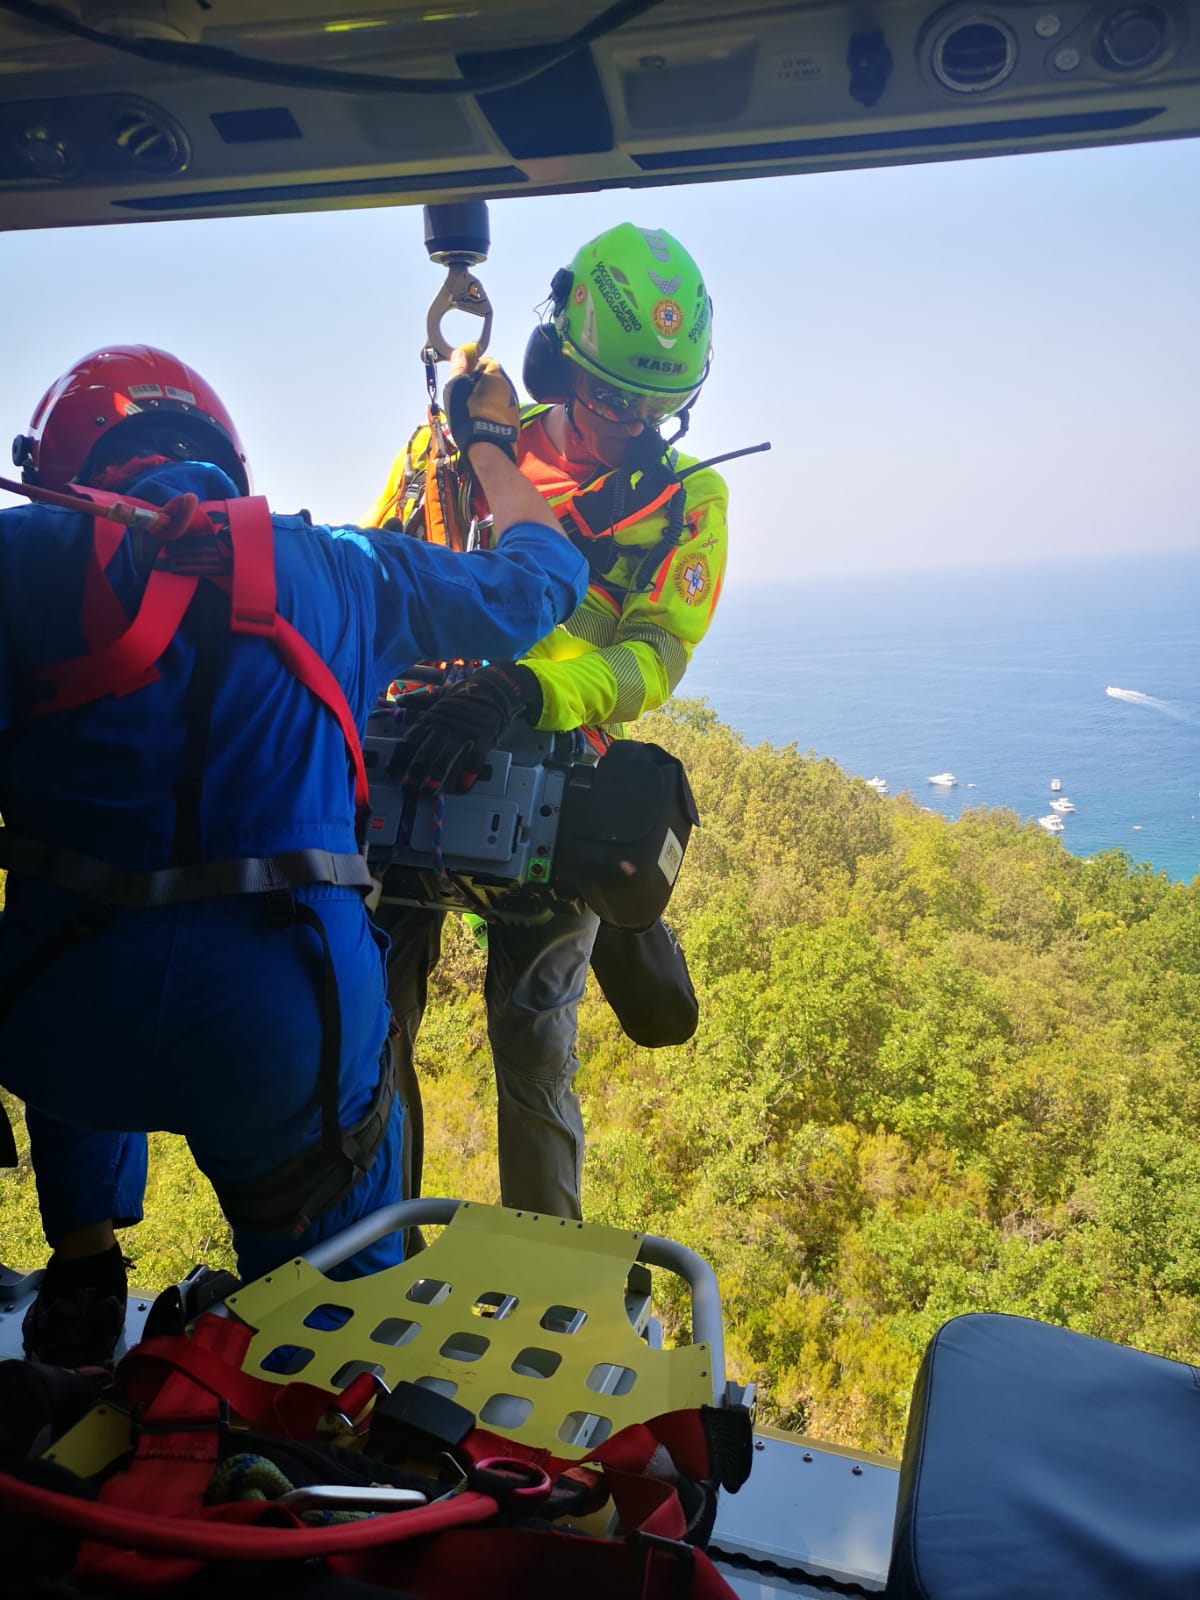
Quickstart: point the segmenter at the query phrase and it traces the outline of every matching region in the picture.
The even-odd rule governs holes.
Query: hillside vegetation
[[[704,705],[681,702],[638,728],[685,758],[705,824],[693,837],[670,915],[684,942],[703,1008],[700,1032],[686,1047],[649,1053],[628,1043],[596,990],[581,1007],[580,1084],[589,1130],[584,1204],[589,1218],[678,1238],[714,1262],[724,1293],[731,1373],[760,1384],[761,1414],[779,1424],[867,1448],[898,1452],[916,1362],[938,1324],[964,1309],[1013,1311],[1183,1359],[1200,1360],[1200,883],[1181,886],[1113,851],[1084,862],[1012,814],[979,808],[952,825],[903,798],[884,800],[829,762],[766,746],[750,749]],[[483,957],[457,925],[449,929],[420,1046],[427,1123],[426,1192],[495,1200],[494,1101],[482,1002]],[[228,1262],[227,1237],[214,1203],[178,1140],[157,1139],[148,1222],[125,1237],[139,1283],[156,1285],[202,1259]],[[42,1258],[29,1173],[24,1169],[3,1182],[0,1259],[29,1266]],[[662,1306],[671,1335],[687,1336],[683,1307],[664,1284]]]

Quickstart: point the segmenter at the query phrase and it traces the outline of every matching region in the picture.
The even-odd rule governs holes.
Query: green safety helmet
[[[526,353],[525,382],[531,396],[549,402],[562,401],[572,388],[564,357],[604,384],[671,403],[670,410],[680,411],[692,400],[707,376],[711,352],[712,304],[699,269],[685,248],[667,232],[622,222],[579,249],[570,266],[554,274],[552,321],[535,330]]]

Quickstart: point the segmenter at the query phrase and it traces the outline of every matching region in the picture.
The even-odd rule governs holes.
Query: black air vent
[[[180,171],[186,165],[187,151],[183,141],[166,121],[139,107],[131,107],[118,113],[113,119],[112,128],[115,143],[133,165],[146,171],[159,175]]]
[[[210,113],[210,119],[222,140],[228,144],[243,144],[302,138],[302,131],[287,107],[264,107],[255,109]]]
[[[933,50],[932,63],[934,74],[942,84],[958,93],[978,93],[993,89],[1007,79],[1016,65],[1017,53],[1015,39],[1006,26],[988,18],[970,17],[954,24],[939,36]]]

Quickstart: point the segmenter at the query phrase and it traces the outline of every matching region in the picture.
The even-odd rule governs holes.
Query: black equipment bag
[[[621,929],[648,930],[659,919],[670,897],[692,829],[700,821],[682,762],[654,743],[616,739],[596,765],[573,765],[565,790],[554,867],[555,880],[568,884],[598,915],[602,923]]]
[[[605,998],[627,1036],[642,1047],[655,1048],[684,1043],[694,1035],[699,1021],[699,1006],[682,949],[672,929],[660,918],[648,930],[637,932],[600,925],[590,963]]]
[[[917,1378],[905,1445],[887,1596],[894,1600],[1159,1600],[1196,1600],[1200,1584],[1200,1371],[1184,1364],[1023,1318],[971,1313],[946,1323],[929,1345]]]

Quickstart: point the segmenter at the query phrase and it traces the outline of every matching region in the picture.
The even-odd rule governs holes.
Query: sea
[[[917,803],[954,820],[966,806],[1005,807],[1030,820],[1051,814],[1050,801],[1061,796],[1075,803],[1058,838],[1065,848],[1084,857],[1116,846],[1181,882],[1195,878],[1200,865],[1200,548],[1111,558],[917,572],[818,576],[785,584],[739,581],[735,566],[708,634],[697,651],[679,694],[704,699],[751,743],[789,744],[833,759],[846,773],[885,779],[893,796],[907,791]],[[932,785],[928,777],[948,770],[959,780],[953,789]]]

